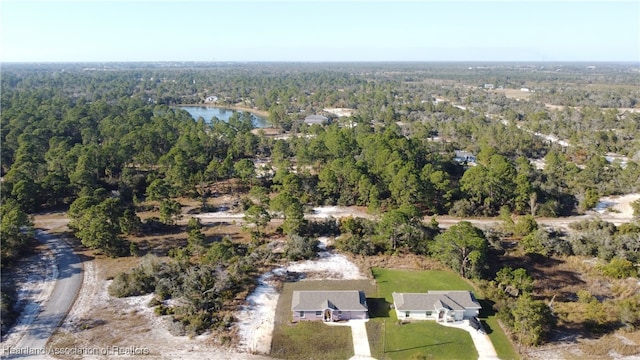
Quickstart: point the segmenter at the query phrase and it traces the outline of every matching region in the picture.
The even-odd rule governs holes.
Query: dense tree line
[[[432,256],[467,278],[491,277],[488,258],[496,248],[491,237],[464,221],[442,232],[436,223],[423,224],[424,215],[447,214],[462,216],[528,215],[506,231],[520,238],[523,252],[529,255],[596,255],[606,261],[601,271],[609,277],[630,275],[628,262],[637,262],[636,229],[618,229],[607,224],[581,224],[573,237],[556,236],[536,227],[534,216],[563,216],[592,208],[601,195],[638,191],[640,172],[637,133],[640,116],[596,109],[600,96],[575,103],[585,108],[550,111],[537,102],[519,102],[481,89],[484,81],[511,86],[537,85],[569,79],[584,82],[584,75],[573,66],[560,73],[515,65],[506,69],[476,67],[466,73],[457,66],[404,64],[359,66],[339,64],[333,66],[301,65],[285,69],[277,64],[175,68],[107,65],[90,67],[50,65],[32,69],[17,65],[3,69],[1,100],[2,264],[9,263],[27,247],[30,238],[28,214],[58,208],[67,210],[75,236],[86,246],[111,256],[140,253],[138,248],[124,239],[152,229],[174,226],[181,213],[180,196],[202,199],[203,208],[214,186],[223,182],[228,189],[249,195],[241,201],[252,243],[241,247],[227,239],[208,243],[196,221],[187,225],[187,246],[172,248],[170,262],[147,261],[142,267],[117,277],[110,291],[117,297],[156,292],[159,312],[174,314],[176,332],[199,333],[210,327],[225,328],[231,320],[224,317],[224,308],[248,283],[267,257],[263,247],[265,226],[273,216],[283,218],[279,230],[288,238],[284,256],[293,260],[315,256],[317,230],[341,233],[335,247],[359,255],[408,252]],[[531,290],[522,274],[506,271],[496,274],[507,311],[502,315],[524,344],[536,344],[543,340],[549,321],[541,303],[525,294]],[[268,123],[288,136],[278,139],[253,128],[251,114],[238,111],[227,122],[216,119],[192,119],[187,112],[168,105],[201,103],[210,95],[219,97],[219,104],[268,111]],[[377,221],[349,218],[333,224],[317,225],[304,220],[305,208],[320,205],[364,206],[378,216]],[[352,117],[332,119],[331,126],[309,126],[300,122],[307,114],[320,113],[324,107],[348,107],[357,109]],[[548,143],[535,131],[570,139],[570,148]],[[467,150],[478,156],[475,164],[454,161],[455,150]],[[141,221],[136,214],[143,205],[159,212],[159,217]],[[631,158],[625,164],[606,161],[606,152],[618,152]],[[608,74],[605,80],[625,85],[629,79],[619,74]],[[617,91],[616,100],[636,96],[633,89]],[[181,305],[169,309],[163,301],[177,298]],[[531,164],[531,159],[545,160],[542,170]],[[253,164],[267,159],[265,169]]]

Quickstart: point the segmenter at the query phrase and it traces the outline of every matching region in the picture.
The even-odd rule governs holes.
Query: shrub
[[[370,238],[365,238],[349,234],[342,236],[336,240],[335,245],[339,250],[349,252],[353,254],[367,256],[374,255],[376,252],[376,246],[372,242]]]
[[[111,296],[120,297],[136,296],[150,293],[155,290],[156,279],[152,271],[153,267],[146,267],[142,266],[137,268],[136,268],[130,273],[120,273],[114,278],[113,282],[109,286],[108,291]]]
[[[286,254],[287,258],[294,261],[304,259],[310,259],[316,257],[317,251],[318,240],[306,237],[303,237],[295,234],[289,236],[286,246]]]
[[[578,298],[578,302],[587,304],[596,299],[594,297],[588,290],[584,289],[580,289],[582,290],[578,290],[576,294]]]
[[[600,269],[603,275],[614,278],[620,279],[637,276],[637,271],[633,265],[629,260],[617,258],[613,258],[607,265],[601,267]]]
[[[477,206],[471,201],[467,199],[460,199],[462,200],[455,201],[453,205],[449,211],[449,215],[453,216],[462,217],[466,217],[474,215],[476,211]]]
[[[543,256],[547,256],[549,252],[545,245],[549,240],[548,234],[545,230],[541,229],[534,233],[531,233],[524,237],[519,243],[519,245],[526,254],[538,254]]]

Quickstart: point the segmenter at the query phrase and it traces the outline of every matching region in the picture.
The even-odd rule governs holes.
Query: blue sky
[[[636,61],[640,61],[640,1],[445,1],[266,1],[92,1],[45,1],[3,0],[0,4],[0,60],[5,62],[142,61]]]

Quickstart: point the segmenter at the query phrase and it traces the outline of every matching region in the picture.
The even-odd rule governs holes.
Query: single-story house
[[[345,291],[293,291],[291,308],[294,322],[301,321],[323,321],[328,322],[333,321],[353,319],[364,319],[368,318],[368,309],[364,292],[357,290],[349,290]]]
[[[461,164],[475,164],[476,162],[476,156],[470,152],[458,150],[455,150],[455,154],[454,161],[455,161]]]
[[[470,291],[430,291],[426,293],[392,293],[393,300],[396,313],[399,320],[419,320],[429,319],[441,322],[459,321],[465,319],[478,316],[481,306]]]
[[[320,115],[310,115],[306,117],[305,116],[304,123],[310,125],[316,124],[320,125],[324,125],[328,123],[328,118],[324,116]]]

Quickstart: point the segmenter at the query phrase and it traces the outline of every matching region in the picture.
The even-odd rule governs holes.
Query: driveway
[[[349,359],[352,360],[366,360],[368,359],[375,360],[371,355],[366,326],[367,319],[364,320],[350,320],[346,322],[329,322],[324,324],[332,326],[351,326],[352,339],[354,348],[354,356]]]
[[[73,304],[82,284],[82,263],[79,257],[73,252],[72,248],[59,238],[41,231],[37,231],[36,236],[39,241],[48,246],[55,255],[55,259],[58,270],[58,277],[50,297],[40,306],[39,313],[29,326],[24,335],[17,343],[13,350],[17,352],[9,358],[20,357],[26,355],[41,354],[53,332],[61,323]]]
[[[466,331],[470,334],[475,347],[479,355],[479,360],[497,360],[499,359],[496,352],[494,347],[488,335],[479,333],[474,329],[470,326],[468,320],[458,322],[454,323],[438,323],[439,325],[458,328]]]

